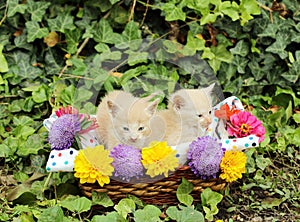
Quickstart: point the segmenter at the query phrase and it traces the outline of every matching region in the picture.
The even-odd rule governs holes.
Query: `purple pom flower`
[[[112,164],[115,170],[114,172],[114,176],[121,178],[122,180],[126,180],[127,182],[133,177],[140,178],[138,177],[143,175],[143,166],[141,162],[141,151],[131,146],[123,145],[118,145],[112,149],[110,155],[114,160]]]
[[[194,174],[204,179],[212,178],[216,178],[216,175],[219,171],[220,167],[220,163],[224,154],[224,149],[222,149],[220,143],[217,142],[217,139],[209,136],[205,136],[203,137],[199,137],[191,143],[189,147],[190,147],[188,152],[187,157],[189,161],[189,165]]]
[[[66,114],[61,116],[57,119],[54,122],[49,133],[48,139],[51,146],[51,149],[58,150],[62,150],[67,149],[71,146],[74,141],[75,134],[81,130],[79,119],[77,114]]]

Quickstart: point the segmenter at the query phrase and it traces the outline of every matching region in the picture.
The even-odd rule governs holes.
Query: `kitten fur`
[[[181,143],[190,142],[199,136],[203,136],[206,129],[212,121],[211,115],[212,103],[212,91],[215,84],[214,83],[209,86],[205,88],[197,89],[182,89],[177,91],[171,95],[169,101],[167,110],[160,111],[158,114],[167,124],[166,129],[166,133],[164,138],[168,143],[170,145],[176,145]]]
[[[157,106],[159,102],[159,98],[150,103],[149,101],[153,96],[142,98],[138,98],[127,92],[115,90],[109,93],[103,98],[98,107],[97,114],[98,127],[97,132],[99,138],[106,148],[111,149],[119,144],[130,145],[137,148],[142,148],[148,145],[150,138],[154,136],[151,127],[154,127],[151,123],[152,117],[155,116]]]

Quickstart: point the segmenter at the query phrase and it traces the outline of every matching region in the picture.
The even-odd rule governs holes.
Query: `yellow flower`
[[[110,180],[109,176],[111,176],[114,169],[111,164],[113,162],[113,158],[109,157],[109,151],[104,149],[105,148],[101,145],[92,148],[88,147],[79,151],[75,159],[74,164],[75,177],[80,178],[80,183],[95,183],[96,179],[101,187],[105,184],[109,184]]]
[[[221,179],[223,179],[228,182],[232,182],[240,178],[242,178],[242,173],[246,173],[246,162],[247,158],[245,154],[243,153],[244,152],[231,150],[232,151],[226,151],[222,159],[220,164],[220,168],[222,172],[220,176]]]
[[[166,178],[168,175],[168,171],[174,171],[177,166],[178,168],[178,160],[176,157],[176,151],[171,148],[171,147],[167,145],[167,142],[162,142],[155,141],[151,142],[149,147],[146,147],[142,149],[142,163],[143,165],[147,170],[146,174],[150,175],[152,178],[158,175],[161,175],[164,174]]]

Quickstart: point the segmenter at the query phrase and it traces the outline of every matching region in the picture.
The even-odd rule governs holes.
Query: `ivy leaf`
[[[235,21],[239,19],[239,7],[237,3],[236,2],[224,1],[225,2],[220,2],[219,6],[219,10],[226,15],[227,15],[233,20],[231,21]]]
[[[91,200],[90,200],[85,197],[81,197],[71,196],[70,194],[70,196],[60,202],[60,205],[65,208],[73,212],[75,212],[80,213],[85,212],[91,209],[92,204]]]
[[[27,0],[26,4],[28,5],[27,10],[31,15],[31,20],[34,21],[41,22],[43,17],[45,14],[47,8],[49,7],[51,3],[47,2],[41,2],[43,1],[36,2],[32,0]]]
[[[52,19],[47,19],[48,24],[51,31],[58,31],[62,33],[66,33],[67,30],[73,30],[77,27],[74,24],[74,17],[70,15],[61,13],[56,18]]]
[[[132,52],[132,50],[129,54],[128,60],[128,64],[131,66],[133,66],[140,63],[146,63],[148,59],[148,52]]]
[[[0,72],[7,72],[8,70],[8,65],[5,57],[2,52],[3,48],[3,46],[4,45],[0,44]]]
[[[73,30],[66,30],[65,34],[66,38],[67,46],[67,51],[69,54],[73,54],[77,52],[77,47],[79,43],[79,41],[81,37],[81,30],[79,29],[75,29]]]
[[[38,89],[32,92],[32,96],[33,100],[37,103],[41,103],[47,101],[48,101],[49,95],[49,88],[44,84],[42,84],[42,85],[38,87]]]
[[[259,15],[261,13],[260,8],[256,0],[241,0],[240,6],[241,20],[241,24],[242,26],[247,22],[252,19],[253,19],[253,16],[251,15]]]
[[[194,186],[193,185],[193,184],[188,181],[184,178],[182,178],[182,182],[178,187],[177,192],[176,190],[176,195],[179,201],[187,206],[191,206],[193,201],[193,197],[189,194],[192,192]]]
[[[196,210],[191,207],[186,207],[180,206],[179,205],[180,209],[179,211],[176,206],[172,206],[167,209],[166,214],[173,220],[179,222],[203,222],[205,221],[202,213]]]
[[[48,44],[47,45],[47,46],[52,47],[54,47],[59,41],[59,34],[58,36],[57,32],[53,31],[49,33],[48,36],[44,37],[44,43]]]
[[[146,222],[144,221],[151,222],[156,222],[161,221],[160,218],[161,213],[160,209],[155,206],[151,205],[147,205],[143,208],[145,209],[140,209],[134,212],[134,221],[137,222]]]
[[[232,62],[232,64],[236,67],[238,72],[241,73],[246,73],[246,70],[245,69],[248,64],[249,60],[240,56],[234,56],[234,58]]]
[[[211,48],[205,48],[203,54],[202,53],[202,58],[207,58],[209,59],[208,62],[215,72],[217,72],[220,68],[221,62],[231,63],[233,58],[233,55],[226,49],[225,45],[220,44],[216,47],[212,46]]]
[[[38,219],[39,222],[47,221],[64,222],[64,214],[62,208],[58,206],[52,206],[54,207],[50,207],[43,210]]]
[[[230,51],[232,54],[239,55],[243,57],[246,57],[244,56],[248,55],[249,51],[249,47],[247,43],[243,40],[242,40],[238,42],[234,48],[230,49]]]
[[[205,25],[206,24],[215,22],[218,16],[222,14],[220,13],[209,13],[202,16],[204,17],[201,17],[200,22],[201,25]]]
[[[181,10],[183,9],[177,6],[173,3],[167,2],[169,3],[165,3],[161,8],[161,9],[166,15],[166,21],[173,21],[180,20],[185,21],[186,18],[186,14]]]
[[[102,18],[97,24],[95,27],[94,32],[93,30],[94,40],[97,42],[107,43],[111,44],[121,42],[122,40],[122,38],[120,34],[116,33],[114,33],[112,28],[109,23],[106,19]]]
[[[110,50],[108,45],[104,43],[99,43],[94,47],[96,51],[100,53],[105,52]]]
[[[121,0],[109,0],[109,2],[113,5]]]
[[[199,39],[198,37],[194,37],[194,35],[189,30],[188,34],[186,47],[190,49],[192,51],[192,55],[193,55],[197,52],[195,51],[200,51],[204,49],[205,47],[205,40],[203,39]]]
[[[19,0],[12,0],[8,1],[8,6],[7,17],[11,17],[15,15],[15,14],[19,12],[19,13],[24,14],[26,9],[27,9],[27,5],[23,4],[19,4]]]
[[[137,50],[141,44],[142,42],[141,35],[141,31],[138,26],[135,22],[131,21],[126,25],[124,30],[122,33],[122,43],[117,45],[116,47],[122,49],[124,49],[128,47],[132,50]]]
[[[276,41],[271,45],[267,48],[266,49],[267,52],[271,52],[279,55],[281,59],[284,59],[288,57],[288,53],[285,49],[288,43],[287,40],[288,40],[287,36],[286,36],[282,34],[278,34],[276,38]]]
[[[49,34],[48,28],[40,28],[38,22],[34,21],[29,21],[25,23],[25,24],[27,31],[27,41],[29,42],[33,42],[35,39],[39,39],[45,37]]]

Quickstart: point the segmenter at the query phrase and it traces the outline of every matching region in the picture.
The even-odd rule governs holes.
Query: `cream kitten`
[[[190,142],[199,136],[203,136],[206,129],[212,121],[211,116],[212,102],[212,98],[211,94],[215,84],[214,83],[209,86],[205,88],[199,89],[184,89],[177,91],[171,95],[169,101],[167,110],[159,112],[158,116],[159,115],[164,119],[167,124],[165,139],[171,145],[175,145],[186,142]]]
[[[144,98],[137,98],[128,92],[120,91],[114,91],[107,94],[103,99],[99,105],[97,113],[97,120],[99,126],[97,130],[99,137],[107,148],[110,149],[119,144],[131,145],[137,148],[142,148],[147,145],[148,139],[152,132],[151,129],[151,118],[155,115],[157,106],[159,102],[159,98],[151,102],[148,101],[153,97],[151,96]]]

